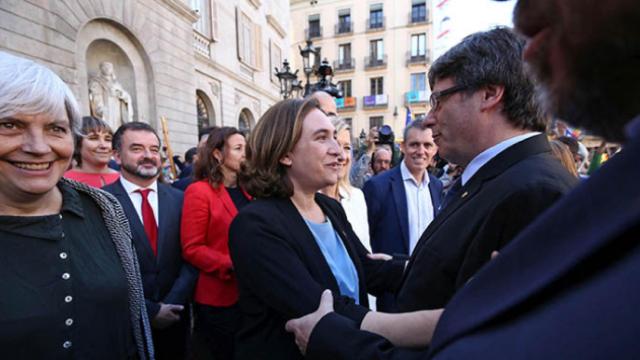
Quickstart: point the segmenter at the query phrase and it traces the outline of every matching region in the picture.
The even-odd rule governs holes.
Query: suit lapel
[[[392,171],[396,171],[391,178],[391,186],[397,214],[401,230],[402,241],[406,255],[409,253],[408,212],[405,188],[399,165],[397,168]]]
[[[225,185],[220,184],[217,188],[213,187],[214,192],[216,193],[220,201],[230,217],[234,219],[238,211],[229,194],[224,186]]]
[[[280,204],[283,212],[289,220],[290,229],[289,234],[295,234],[298,241],[306,255],[307,260],[313,263],[310,269],[319,269],[319,272],[313,271],[312,274],[319,275],[323,277],[325,284],[331,284],[330,290],[339,292],[339,287],[325,258],[313,235],[307,225],[304,219],[290,199],[281,199]]]
[[[128,194],[119,180],[114,183],[114,194],[122,206],[129,222],[134,241],[138,242],[138,248],[143,249],[144,254],[138,254],[138,256],[144,256],[155,261],[155,256],[152,250],[143,225],[134,207]]]
[[[435,219],[435,217],[438,209],[441,203],[442,199],[442,188],[437,183],[436,178],[432,176],[427,173],[427,174],[430,178],[429,184],[429,188],[432,204],[434,210],[433,213]]]
[[[640,147],[636,144],[635,148],[628,147],[609,161],[587,181],[581,184],[540,216],[507,246],[496,259],[492,261],[484,268],[453,298],[439,323],[432,349],[433,354],[447,344],[528,300],[549,287],[561,277],[576,269],[577,265],[598,254],[607,245],[611,246],[621,231],[629,228],[640,221],[640,189],[635,182],[640,176],[640,170],[637,166]],[[616,197],[604,189],[617,189]],[[572,219],[571,224],[565,219]]]

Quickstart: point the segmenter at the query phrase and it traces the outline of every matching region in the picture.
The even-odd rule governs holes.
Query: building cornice
[[[275,95],[271,92],[268,91],[245,79],[238,75],[238,71],[234,71],[198,53],[195,53],[196,60],[205,64],[215,70],[219,71],[229,77],[239,82],[245,86],[249,89],[256,91],[262,95],[276,102],[280,100],[279,94]],[[196,71],[208,76],[212,75],[202,71],[201,71],[196,68]]]
[[[182,0],[162,0],[159,2],[166,4],[171,10],[187,19],[192,23],[195,23],[199,19],[200,15]]]
[[[279,22],[273,15],[267,13],[266,18],[267,22],[280,36],[283,40],[286,36],[286,32]]]

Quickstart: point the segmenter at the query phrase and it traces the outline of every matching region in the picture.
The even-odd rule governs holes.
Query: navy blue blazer
[[[392,169],[373,177],[364,184],[363,191],[367,205],[370,234],[370,240],[373,252],[379,252],[389,254],[409,254],[409,230],[406,194],[399,164]],[[442,199],[442,191],[443,187],[441,181],[429,174],[430,181],[429,186],[435,216]]]
[[[358,326],[351,321],[334,313],[325,316],[314,329],[307,348],[308,359],[497,359],[636,359],[640,357],[640,317],[638,311],[640,300],[640,242],[637,235],[640,231],[640,188],[636,185],[640,177],[640,140],[625,144],[625,149],[603,165],[601,169],[546,211],[509,244],[462,289],[451,300],[437,326],[430,350],[412,351],[392,347],[389,342],[376,335],[358,330]],[[339,346],[332,345],[337,339],[341,342]]]
[[[159,208],[157,256],[153,253],[142,224],[128,195],[119,180],[102,188],[116,197],[122,206],[125,213],[128,218],[139,263],[148,313],[150,320],[154,318],[160,308],[159,302],[186,305],[192,296],[198,273],[191,265],[183,261],[180,238],[180,229],[183,199],[183,192],[158,182],[158,204]]]

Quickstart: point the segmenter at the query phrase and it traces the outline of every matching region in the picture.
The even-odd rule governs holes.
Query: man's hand
[[[379,133],[378,128],[376,127],[372,127],[368,133],[367,137],[365,141],[366,149],[366,153],[370,155],[373,153],[376,147],[376,142],[378,141]]]
[[[162,329],[166,328],[176,322],[180,320],[180,312],[185,308],[181,305],[167,304],[160,303],[161,306],[159,311],[156,315],[151,322],[153,327],[157,329]]]
[[[295,335],[295,341],[302,354],[306,355],[306,350],[310,335],[315,327],[322,317],[331,312],[333,312],[333,297],[330,290],[325,290],[322,294],[318,309],[314,312],[299,318],[290,320],[285,325],[286,331],[291,332]]]

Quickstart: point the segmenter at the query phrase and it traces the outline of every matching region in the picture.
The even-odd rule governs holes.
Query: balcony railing
[[[368,18],[367,21],[367,26],[366,28],[367,32],[374,31],[380,31],[385,29],[386,17],[382,17],[382,19],[376,19]]]
[[[210,57],[210,46],[211,40],[197,32],[198,31],[193,31],[194,39],[194,45],[196,52],[208,58]]]
[[[386,54],[381,58],[380,58],[376,56],[372,57],[373,56],[366,56],[365,59],[365,69],[382,68],[387,66],[387,56]]]
[[[353,26],[352,22],[348,22],[344,23],[339,23],[335,25],[335,35],[344,35],[353,33]]]
[[[405,93],[405,104],[426,104],[429,100],[430,93],[426,90],[414,90]]]
[[[374,95],[364,96],[363,99],[363,107],[366,108],[374,108],[387,107],[388,105],[388,95],[384,94],[380,94],[382,95]]]
[[[342,61],[338,60],[334,60],[333,65],[333,70],[337,72],[346,71],[350,71],[355,69],[355,58],[345,58],[347,59],[342,59]]]
[[[423,14],[416,12],[413,11],[409,13],[409,24],[416,25],[414,24],[419,24],[428,23],[429,21],[429,13],[427,12]]]
[[[338,110],[348,111],[353,110],[355,110],[357,106],[357,99],[354,97],[348,97],[344,97],[339,99],[335,99],[336,105]]]
[[[406,66],[418,64],[419,65],[423,65],[427,63],[430,59],[429,53],[425,51],[425,54],[412,54],[410,51],[406,53]]]
[[[305,39],[309,39],[318,38],[322,37],[323,30],[322,26],[318,26],[320,27],[314,27],[305,29]]]

